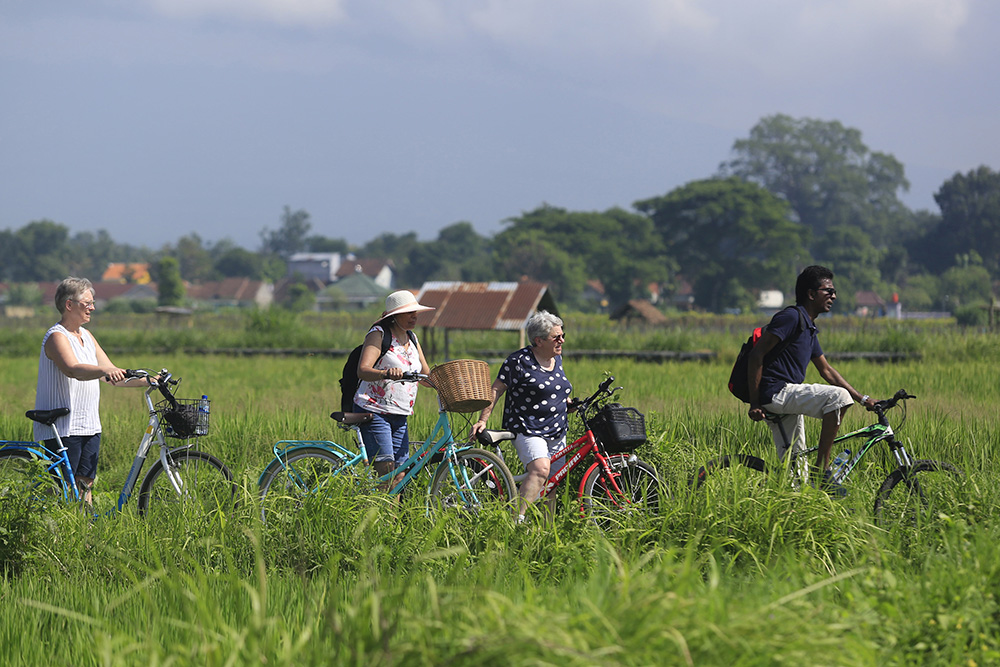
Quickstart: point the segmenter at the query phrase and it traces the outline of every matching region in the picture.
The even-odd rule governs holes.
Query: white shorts
[[[779,458],[783,458],[789,448],[798,451],[806,450],[803,415],[821,419],[827,414],[834,412],[839,416],[841,408],[852,405],[853,401],[848,391],[841,387],[823,384],[788,384],[773,396],[770,403],[761,407],[767,412],[783,416],[779,423],[769,421]]]
[[[556,453],[564,447],[566,440],[565,435],[557,439],[550,439],[539,436],[529,436],[521,434],[516,434],[514,441],[514,445],[522,465],[526,466],[532,461],[541,458],[547,458],[551,459],[552,455]]]

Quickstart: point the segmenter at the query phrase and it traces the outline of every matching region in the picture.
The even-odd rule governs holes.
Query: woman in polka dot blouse
[[[493,402],[481,412],[479,419],[471,428],[474,435],[486,429],[486,423],[501,395],[507,392],[502,417],[502,428],[516,434],[514,445],[527,473],[519,489],[520,497],[519,520],[523,520],[526,505],[537,500],[540,492],[549,475],[552,455],[565,446],[568,423],[567,401],[571,394],[572,386],[563,371],[561,355],[564,339],[563,320],[545,311],[537,311],[527,322],[526,333],[531,345],[514,352],[504,361],[492,386]]]

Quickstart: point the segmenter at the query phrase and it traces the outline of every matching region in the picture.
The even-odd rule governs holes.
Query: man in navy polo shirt
[[[827,361],[817,338],[816,317],[831,310],[836,298],[832,270],[816,265],[803,269],[796,281],[796,306],[781,311],[774,316],[750,354],[748,361],[748,377],[750,392],[749,417],[755,421],[764,420],[767,413],[780,416],[779,420],[769,421],[779,457],[783,458],[789,447],[799,452],[805,449],[805,430],[803,414],[822,420],[815,474],[822,485],[831,486],[828,469],[831,449],[844,415],[854,400],[869,408],[875,404],[869,396],[860,394]],[[828,384],[803,384],[809,362],[814,364],[820,375]],[[765,356],[785,340],[790,340],[777,357],[764,364]],[[807,474],[807,463],[802,456],[797,473],[800,480]]]

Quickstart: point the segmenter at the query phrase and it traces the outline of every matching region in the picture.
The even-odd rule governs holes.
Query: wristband
[[[870,398],[870,396],[868,395],[862,395],[860,402],[862,404],[866,403]]]

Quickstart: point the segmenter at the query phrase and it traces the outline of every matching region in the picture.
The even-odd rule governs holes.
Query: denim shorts
[[[393,461],[398,465],[403,463],[409,457],[409,445],[407,419],[407,415],[372,413],[373,419],[369,422],[359,426],[368,456],[370,462],[378,462]],[[354,412],[368,412],[356,403],[354,407]]]
[[[67,448],[67,455],[69,459],[71,468],[75,477],[96,478],[100,445],[101,433],[87,436],[70,436],[62,437],[62,442]],[[45,445],[54,453],[58,448],[58,442],[54,439],[45,440]]]

